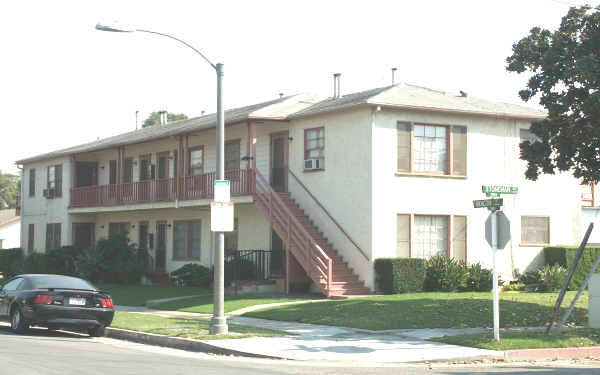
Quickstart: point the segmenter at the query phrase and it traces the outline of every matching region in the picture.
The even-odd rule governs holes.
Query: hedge
[[[569,289],[574,290],[578,289],[581,287],[598,256],[600,256],[600,247],[586,247],[569,285]],[[543,249],[546,264],[551,266],[557,264],[569,270],[572,265],[578,249],[578,247],[572,246],[557,246],[555,247],[547,247]],[[600,267],[596,271],[596,273],[600,273]]]
[[[21,248],[14,248],[10,249],[4,249],[0,250],[0,273],[2,274],[5,281],[9,278],[21,272],[21,270],[23,259],[23,252]]]
[[[412,258],[381,258],[375,260],[375,269],[378,277],[379,287],[384,293],[392,293],[415,292],[423,291],[423,287],[425,282],[426,272],[426,262],[424,259]]]

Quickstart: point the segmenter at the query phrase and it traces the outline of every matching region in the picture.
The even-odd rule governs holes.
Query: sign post
[[[473,204],[475,208],[487,208],[491,213],[489,218],[486,222],[486,238],[492,249],[493,277],[493,311],[494,339],[500,342],[499,327],[499,295],[498,282],[497,259],[497,252],[499,248],[504,248],[510,237],[510,231],[508,219],[500,210],[503,205],[503,199],[499,198],[481,200],[474,200]],[[498,197],[502,194],[517,194],[519,188],[512,186],[482,186],[482,191],[489,197]],[[499,217],[502,221],[502,230],[500,230],[499,223]]]

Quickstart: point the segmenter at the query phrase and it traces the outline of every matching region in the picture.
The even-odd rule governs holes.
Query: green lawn
[[[450,344],[493,350],[532,349],[543,348],[555,348],[576,347],[595,346],[600,345],[600,329],[578,329],[574,330],[567,330],[559,333],[556,337],[537,332],[517,332],[500,334],[500,342],[495,341],[492,333],[469,335],[450,336],[431,340]]]
[[[116,305],[131,306],[144,306],[147,300],[161,299],[175,297],[197,295],[203,295],[212,294],[212,290],[203,288],[193,287],[156,286],[138,285],[103,284],[95,284],[97,288],[110,293]]]
[[[257,305],[283,302],[302,301],[302,299],[294,298],[289,298],[284,296],[278,297],[266,297],[263,295],[255,295],[249,294],[233,295],[229,294],[225,296],[224,309],[226,313],[247,307]],[[159,310],[172,310],[185,312],[204,313],[213,313],[213,295],[204,296],[180,300],[168,302],[160,304],[152,305],[151,308]]]
[[[116,312],[111,327],[149,333],[202,340],[232,338],[285,336],[289,334],[283,332],[261,328],[230,324],[228,326],[230,334],[226,335],[209,335],[209,320],[196,320],[177,318],[169,318],[146,314],[120,312]]]
[[[431,293],[412,293],[320,302],[276,307],[246,313],[245,316],[276,320],[359,328],[372,330],[434,328],[486,327],[492,326],[492,296],[491,292],[449,293],[429,292]],[[500,293],[500,323],[501,327],[524,326],[541,326],[550,320],[557,293]],[[568,322],[583,325],[587,324],[588,295],[586,291],[579,300]],[[570,304],[576,292],[568,292],[563,302],[563,310]]]

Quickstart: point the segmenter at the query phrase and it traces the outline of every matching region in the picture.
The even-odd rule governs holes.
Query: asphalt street
[[[113,375],[158,373],[163,374],[217,374],[221,375],[234,374],[360,374],[364,375],[373,374],[478,374],[493,373],[528,374],[596,374],[600,373],[600,362],[554,362],[542,364],[521,363],[517,364],[488,363],[471,365],[427,364],[420,365],[390,364],[375,366],[352,362],[334,363],[318,362],[281,361],[217,356],[138,344],[106,338],[95,338],[68,332],[51,332],[45,329],[33,329],[22,335],[13,334],[6,325],[0,325],[0,374],[36,375],[41,374],[109,374]]]

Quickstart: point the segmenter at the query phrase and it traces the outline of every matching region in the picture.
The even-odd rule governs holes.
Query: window
[[[436,255],[449,256],[457,259],[466,261],[466,243],[467,217],[455,215],[423,215],[397,214],[397,235],[396,256],[406,258],[410,257],[415,258],[428,258]]]
[[[3,243],[4,239],[0,239],[0,249],[3,249]]]
[[[178,163],[178,152],[175,150],[173,153],[173,174],[174,178],[177,178],[179,175],[179,167],[180,167]]]
[[[528,129],[519,129],[520,141],[521,142],[528,141],[532,143],[539,141],[540,139]]]
[[[46,231],[46,250],[50,250],[60,248],[61,244],[61,223],[48,223]]]
[[[140,181],[144,181],[149,180],[154,178],[154,169],[151,163],[151,155],[147,154],[149,155],[144,155],[140,156],[139,161],[139,179]]]
[[[109,163],[109,184],[113,185],[117,183],[117,160],[110,160]]]
[[[324,140],[324,127],[318,127],[320,128],[309,129],[305,129],[304,134],[305,139],[304,146],[305,153],[304,158],[307,159],[317,159],[324,160],[324,149],[325,145]]]
[[[201,221],[197,220],[193,221],[174,221],[173,246],[173,260],[184,260],[188,259],[193,260],[200,260],[201,232]]]
[[[34,224],[29,224],[28,227],[28,241],[27,248],[28,254],[29,254],[33,253],[34,249],[35,233]]]
[[[157,178],[160,179],[165,179],[169,178],[169,152],[162,152],[157,155]]]
[[[133,159],[131,158],[127,158],[123,160],[123,183],[126,184],[132,183],[133,179]]]
[[[240,170],[240,140],[235,140],[233,141],[229,141],[225,143],[225,172]]]
[[[466,142],[467,128],[463,126],[456,126],[423,124],[407,122],[398,122],[397,127],[397,171],[401,173],[430,174],[466,176],[466,158],[467,146]]]
[[[412,257],[421,258],[427,258],[438,255],[447,255],[448,243],[447,244],[448,234],[448,218],[444,216],[419,216],[414,216],[414,250],[411,254]]]
[[[130,224],[127,222],[111,222],[113,223],[109,223],[109,237],[119,234],[122,234],[127,236],[129,233],[130,228]]]
[[[234,230],[230,232],[225,232],[224,235],[224,250],[227,251],[235,251],[239,250],[238,245],[238,220],[236,217],[234,220]]]
[[[189,154],[189,175],[200,175],[204,173],[203,164],[204,159],[203,146],[198,146],[190,149]]]
[[[549,217],[539,216],[521,216],[521,244],[535,244],[544,245],[550,243],[549,231],[550,229]]]
[[[6,291],[13,291],[17,290],[17,289],[22,282],[23,280],[22,278],[18,278],[9,282],[3,286],[3,290]]]
[[[62,165],[58,165],[48,166],[47,187],[48,189],[52,189],[54,191],[53,196],[58,197],[62,197]]]
[[[33,168],[29,170],[29,195],[30,197],[34,197],[35,195],[35,183],[36,173],[35,168]]]

